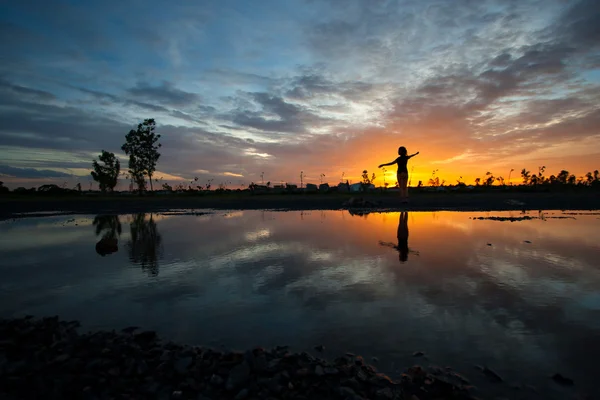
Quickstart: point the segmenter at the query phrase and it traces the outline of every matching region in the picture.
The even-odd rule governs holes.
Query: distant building
[[[340,192],[347,192],[351,189],[349,189],[349,184],[345,183],[339,183],[337,186],[337,190]]]
[[[360,192],[364,190],[365,188],[362,186],[365,186],[361,183],[356,183],[351,185],[350,186],[350,192]],[[366,191],[371,191],[375,189],[375,186],[372,184],[368,184],[367,186],[366,184]]]
[[[307,183],[305,189],[306,192],[317,192],[318,190],[318,189],[317,185],[309,183]]]
[[[330,188],[328,184],[326,183],[322,183],[324,184],[320,184],[318,189],[320,193],[321,192],[329,192]]]

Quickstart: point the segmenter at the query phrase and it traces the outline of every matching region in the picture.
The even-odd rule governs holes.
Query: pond
[[[325,345],[324,357],[336,357],[348,351],[377,359],[378,369],[395,377],[404,368],[414,364],[450,366],[467,376],[483,392],[520,398],[565,398],[577,393],[598,394],[597,381],[600,344],[600,212],[430,212],[351,214],[347,211],[280,212],[276,211],[221,211],[189,212],[179,210],[167,213],[105,216],[55,215],[22,218],[0,222],[0,317],[57,315],[82,321],[83,329],[119,329],[133,325],[156,330],[166,339],[230,349],[290,345],[292,350],[316,353],[314,346]],[[487,366],[504,378],[504,383],[491,383],[476,366]],[[549,378],[557,372],[576,381],[574,387],[562,387]]]

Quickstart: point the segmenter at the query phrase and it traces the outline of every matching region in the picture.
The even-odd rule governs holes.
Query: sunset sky
[[[409,162],[412,184],[430,179],[433,170],[450,184],[460,176],[468,183],[490,171],[507,179],[511,167],[513,182],[518,182],[520,168],[547,167],[546,175],[566,169],[579,176],[600,167],[600,6],[597,0],[263,0],[168,1],[150,0],[20,0],[0,2],[0,178],[8,187],[35,186],[45,182],[89,185],[92,159],[103,149],[117,153],[126,171],[128,162],[120,149],[126,133],[145,118],[155,118],[163,145],[156,175],[172,185],[198,177],[200,184],[230,182],[231,187],[263,181],[300,183],[300,171],[304,171],[304,182],[319,183],[321,173],[330,184],[337,184],[342,177],[356,182],[364,168],[378,175],[376,183],[384,183],[377,165],[394,160],[400,145],[420,154]],[[385,181],[395,181],[395,169],[389,168]]]

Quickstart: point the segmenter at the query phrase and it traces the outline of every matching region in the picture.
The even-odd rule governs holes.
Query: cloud
[[[6,176],[18,178],[71,178],[73,175],[69,174],[57,171],[44,169],[24,168],[13,167],[5,165],[0,165],[0,176],[4,175]]]
[[[156,118],[163,145],[159,169],[173,176],[188,176],[200,169],[219,180],[228,172],[253,180],[262,171],[278,180],[297,180],[300,169],[312,175],[351,175],[376,165],[401,143],[421,151],[417,171],[444,166],[445,172],[526,163],[547,148],[558,159],[561,147],[590,142],[598,138],[599,83],[598,15],[594,1],[529,0],[523,1],[422,1],[316,0],[291,4],[289,9],[273,6],[258,19],[259,11],[235,0],[226,10],[220,3],[166,7],[152,2],[155,6],[140,10],[130,3],[57,3],[60,14],[47,12],[53,7],[30,0],[0,6],[0,35],[12,38],[0,44],[0,145],[11,153],[0,157],[1,164],[40,169],[69,168],[105,148],[118,153],[124,134],[147,116]],[[61,154],[58,160],[40,157],[41,151]],[[575,165],[583,159],[571,156]]]
[[[173,84],[164,80],[161,85],[155,86],[145,83],[140,83],[126,91],[133,96],[144,98],[151,101],[156,101],[162,104],[172,106],[188,106],[199,102],[201,97],[197,94],[188,92],[175,88]]]
[[[14,84],[0,78],[0,91],[9,93],[17,97],[26,98],[30,98],[42,101],[48,102],[56,100],[56,96],[51,93],[41,90],[34,89]]]

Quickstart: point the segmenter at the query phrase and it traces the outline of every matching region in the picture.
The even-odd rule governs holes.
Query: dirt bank
[[[178,195],[168,196],[118,196],[96,197],[81,196],[73,197],[43,197],[13,196],[0,198],[0,218],[10,218],[20,213],[59,212],[94,214],[118,214],[144,212],[157,212],[175,209],[219,209],[238,210],[249,209],[308,210],[333,210],[345,208],[344,204],[351,198],[360,197],[381,209],[392,210],[427,211],[448,210],[465,211],[538,210],[585,210],[600,209],[600,192],[587,192],[547,193],[490,192],[486,193],[418,193],[411,196],[410,204],[401,204],[397,196],[390,194],[324,194],[265,195],[235,194],[197,196]]]

